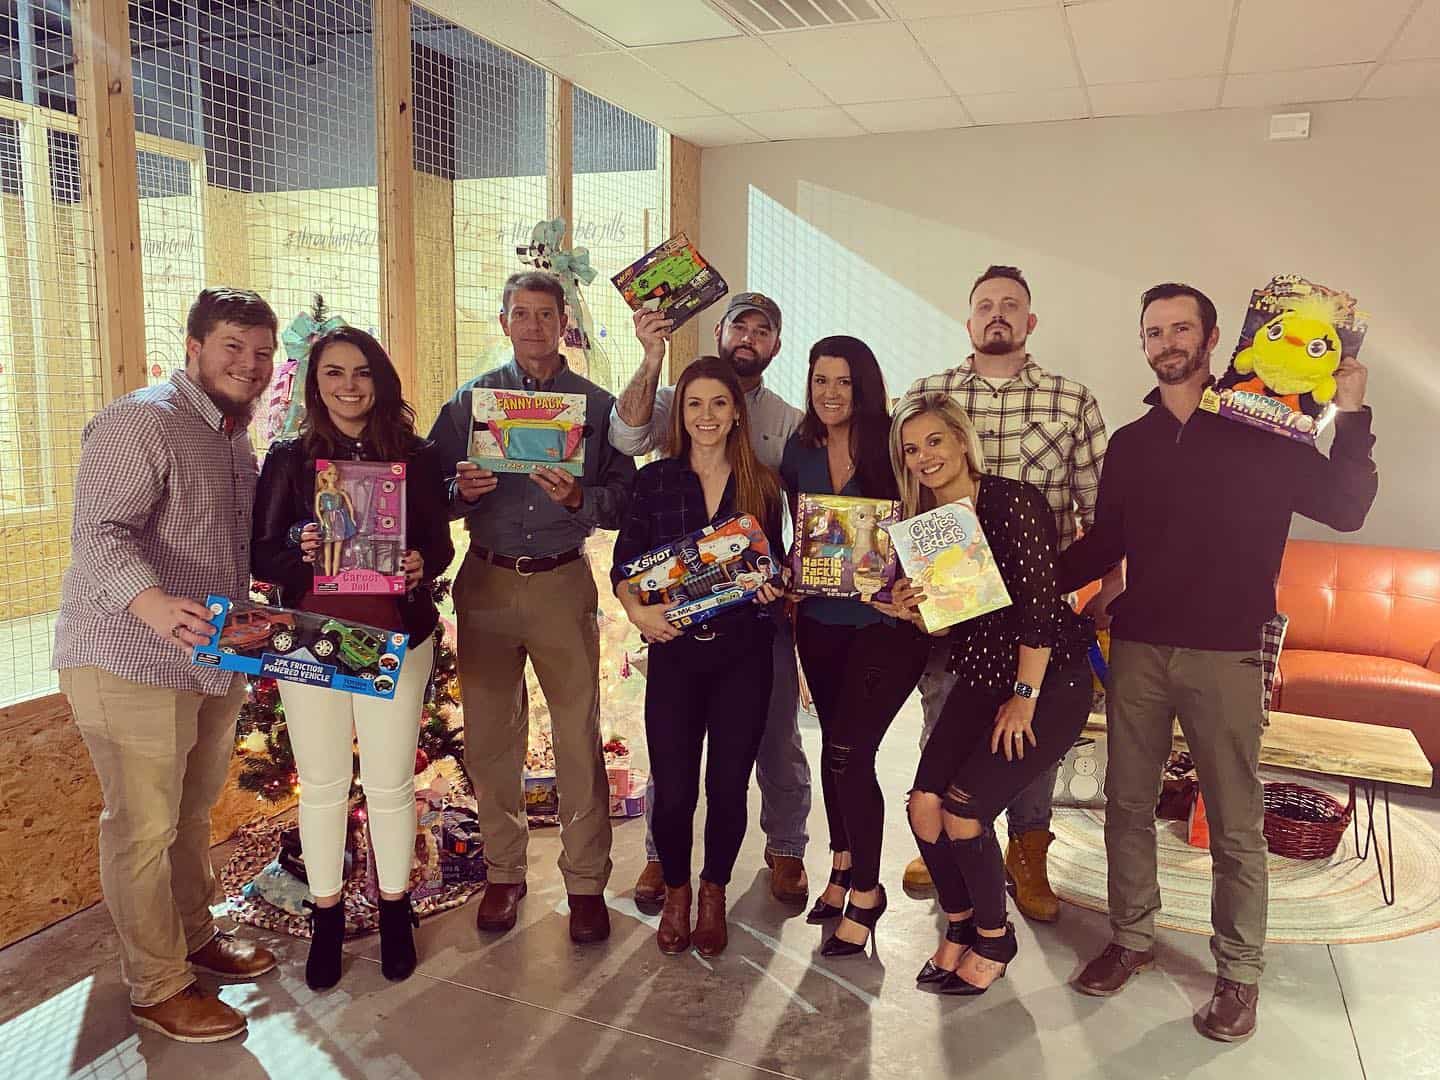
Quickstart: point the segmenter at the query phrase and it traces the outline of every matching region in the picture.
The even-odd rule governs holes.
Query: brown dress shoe
[[[662,904],[667,899],[662,864],[657,860],[647,861],[634,887],[633,896],[637,905],[645,904],[654,905]]]
[[[934,883],[923,858],[917,857],[906,865],[903,877],[903,887],[907,892],[920,893],[930,892],[934,890]]]
[[[497,933],[507,932],[514,927],[517,919],[518,902],[526,895],[527,887],[525,882],[511,884],[507,883],[489,882],[484,889],[481,901],[478,907],[476,923],[479,930]]]
[[[138,1025],[151,1029],[177,1041],[191,1043],[217,1042],[245,1033],[247,1026],[245,1018],[210,992],[192,984],[162,1002],[147,1006],[131,1006],[132,1015]]]
[[[277,961],[273,953],[261,946],[238,939],[225,931],[218,931],[210,941],[187,957],[191,965],[200,970],[225,978],[252,979],[275,968]]]
[[[692,892],[691,884],[675,888],[666,888],[664,902],[657,931],[657,946],[663,954],[674,955],[685,952],[691,946],[691,926]]]
[[[1055,836],[1047,830],[1032,830],[1009,838],[1005,858],[1005,868],[1015,887],[1016,906],[1027,918],[1045,922],[1056,922],[1059,914],[1059,901],[1051,889],[1048,879],[1047,851]]]
[[[805,905],[808,901],[808,881],[803,860],[792,856],[774,855],[766,851],[765,858],[766,865],[771,869],[771,894],[779,901],[786,904]],[[703,902],[703,884],[701,893]]]
[[[1202,1033],[1213,1039],[1229,1042],[1245,1041],[1253,1034],[1256,1026],[1259,991],[1258,985],[1240,983],[1221,977],[1216,982],[1212,999],[1199,1025]]]
[[[728,928],[726,920],[726,900],[724,887],[702,880],[698,894],[698,909],[694,930],[691,936],[692,943],[703,958],[713,958],[725,950],[728,942]]]
[[[610,924],[607,907],[603,896],[588,894],[568,894],[570,913],[570,936],[575,943],[585,944],[603,941],[610,936]]]
[[[1094,996],[1107,997],[1118,993],[1127,983],[1131,977],[1151,966],[1155,959],[1153,951],[1139,951],[1127,949],[1112,942],[1100,955],[1089,963],[1076,980],[1076,988],[1082,992]]]

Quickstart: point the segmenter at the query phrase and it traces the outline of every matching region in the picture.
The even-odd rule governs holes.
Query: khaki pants
[[[457,619],[457,653],[465,722],[465,764],[476,794],[489,880],[510,885],[525,881],[528,826],[523,787],[523,771],[528,742],[528,700],[524,671],[529,657],[550,710],[563,848],[559,866],[570,894],[599,896],[609,879],[611,838],[608,785],[599,726],[599,672],[598,595],[588,562],[583,558],[547,572],[525,576],[467,556],[456,579],[453,593]]]
[[[210,813],[224,785],[233,748],[236,719],[244,697],[244,679],[238,675],[229,694],[219,697],[137,684],[91,666],[60,671],[59,680],[96,769],[104,801],[99,834],[100,870],[103,892],[121,943],[122,973],[136,1006],[162,1002],[194,981],[186,956],[206,944],[216,932],[209,907],[216,896],[216,882],[210,858]]]
[[[1262,672],[1259,653],[1184,649],[1117,640],[1112,642],[1107,693],[1108,759],[1105,830],[1110,918],[1115,942],[1128,949],[1147,950],[1154,941],[1154,916],[1162,907],[1157,875],[1155,808],[1161,787],[1163,767],[1171,748],[1173,718],[1177,716],[1194,760],[1208,820],[1213,869],[1211,947],[1220,976],[1242,983],[1256,983],[1262,974],[1268,898],[1267,844],[1263,832],[1263,794],[1258,770],[1263,721],[1261,704]]]

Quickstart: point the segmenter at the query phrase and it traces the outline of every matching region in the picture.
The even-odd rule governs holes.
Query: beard
[[[1168,385],[1178,385],[1186,382],[1198,371],[1209,369],[1209,353],[1198,349],[1192,353],[1179,349],[1171,349],[1153,359],[1147,359],[1159,382]]]
[[[730,364],[738,377],[748,378],[760,375],[767,369],[771,361],[771,357],[761,357],[748,346],[742,346],[739,350],[720,348],[718,354],[720,359]]]
[[[255,396],[243,401],[233,398],[222,393],[203,375],[198,375],[194,380],[200,388],[225,417],[248,423],[252,419],[257,401],[264,394],[268,381]]]
[[[1006,355],[1023,348],[1026,340],[1025,336],[1016,337],[1014,329],[1005,319],[994,319],[985,328],[977,342],[972,336],[972,344],[977,352],[988,355]],[[992,338],[991,332],[992,327],[1002,327],[1008,330],[1010,334]]]

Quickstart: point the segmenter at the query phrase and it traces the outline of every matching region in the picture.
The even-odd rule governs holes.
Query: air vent
[[[725,9],[753,33],[762,35],[793,30],[850,25],[888,20],[890,16],[873,0],[712,0],[716,5]]]

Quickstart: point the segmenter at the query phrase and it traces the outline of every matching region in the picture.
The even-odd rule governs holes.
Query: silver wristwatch
[[[1013,689],[1013,695],[1028,699],[1033,699],[1038,697],[1038,690],[1025,682],[1016,680]]]

